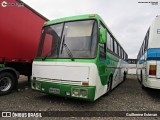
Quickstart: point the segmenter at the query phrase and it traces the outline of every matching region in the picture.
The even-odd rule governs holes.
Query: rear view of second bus
[[[147,32],[143,42],[140,49],[139,53],[137,57],[138,61],[137,62],[137,76],[142,86],[143,87],[147,87],[151,88],[160,89],[160,16],[157,16],[154,20],[150,27],[149,28]]]

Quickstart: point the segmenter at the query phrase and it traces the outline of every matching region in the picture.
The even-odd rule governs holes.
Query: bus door
[[[100,51],[99,60],[100,61],[99,64],[99,72],[101,81],[104,86],[107,82],[106,79],[107,78],[106,73],[106,65],[107,67],[106,62],[106,43],[104,44],[99,44]]]

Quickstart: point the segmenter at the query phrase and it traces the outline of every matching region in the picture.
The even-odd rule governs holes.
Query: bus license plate
[[[60,89],[56,88],[50,88],[49,91],[53,93],[60,93]]]

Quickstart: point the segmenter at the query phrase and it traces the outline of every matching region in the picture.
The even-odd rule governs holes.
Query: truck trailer
[[[48,19],[43,16],[23,2],[19,0],[4,0],[6,1],[1,1],[0,6],[0,59],[0,95],[4,95],[9,93],[14,89],[16,88],[18,83],[19,75],[23,75],[28,76],[28,80],[29,79],[32,73],[32,62],[34,58],[36,55],[40,38],[41,30],[41,29],[43,25]]]

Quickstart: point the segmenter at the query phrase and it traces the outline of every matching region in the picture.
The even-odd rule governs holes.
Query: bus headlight
[[[84,97],[82,98],[87,98],[88,94],[88,90],[86,89],[80,89],[80,96]]]
[[[32,88],[37,90],[41,90],[41,83],[37,82],[33,82],[32,84]]]
[[[73,88],[72,91],[72,96],[78,97],[80,92],[79,88]]]
[[[87,98],[88,96],[88,90],[87,89],[79,88],[72,88],[71,95],[74,97]]]

